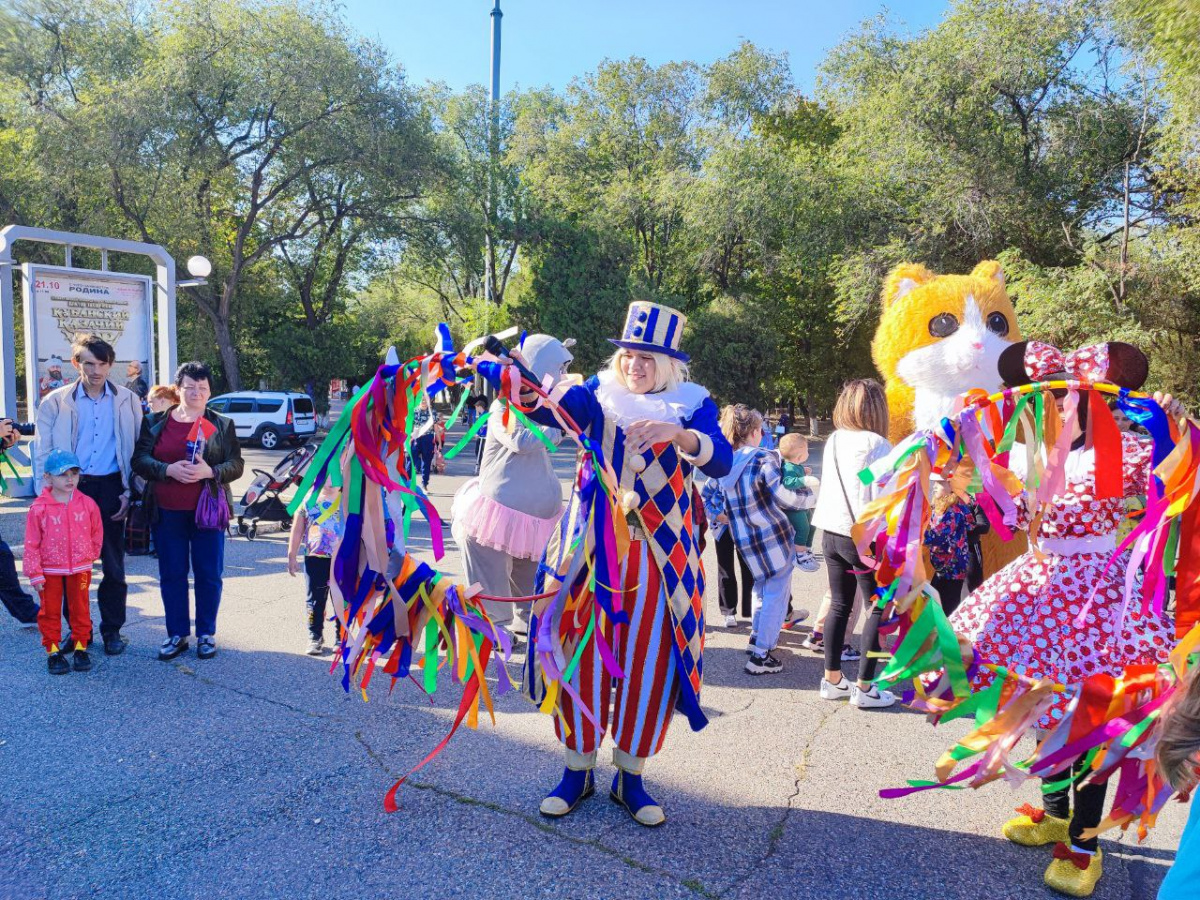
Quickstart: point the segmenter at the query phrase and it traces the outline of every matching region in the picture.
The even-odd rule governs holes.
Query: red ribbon
[[[1080,871],[1086,871],[1088,868],[1092,859],[1092,854],[1073,851],[1069,846],[1059,841],[1055,846],[1053,852],[1053,858],[1061,860],[1067,860],[1074,864]]]
[[[1088,427],[1097,465],[1095,467],[1096,499],[1122,499],[1124,495],[1124,473],[1122,453],[1123,447],[1120,431],[1101,393],[1094,390],[1089,392],[1089,416]]]
[[[1036,824],[1041,823],[1047,814],[1044,809],[1033,807],[1030,803],[1026,803],[1019,807],[1015,811],[1028,817]]]
[[[1200,502],[1193,502],[1181,517],[1181,524],[1176,575],[1176,636],[1182,639],[1200,620]]]
[[[479,665],[465,684],[463,693],[455,719],[448,733],[438,745],[419,763],[395,783],[387,793],[384,800],[385,810],[389,813],[397,812],[396,794],[405,781],[431,761],[443,751],[462,723],[479,693],[480,681],[487,666],[492,646],[491,642],[485,638],[479,648]]]

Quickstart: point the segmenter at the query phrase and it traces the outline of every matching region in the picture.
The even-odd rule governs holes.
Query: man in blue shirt
[[[74,453],[81,462],[80,490],[98,504],[104,523],[104,540],[101,554],[102,578],[96,594],[100,615],[100,631],[106,655],[118,655],[127,645],[119,630],[125,624],[127,588],[124,565],[124,521],[130,502],[131,461],[143,414],[140,399],[132,392],[107,380],[116,356],[112,346],[96,335],[78,335],[72,347],[72,363],[80,377],[45,396],[38,407],[36,423],[35,473],[40,473],[52,449],[63,449]]]

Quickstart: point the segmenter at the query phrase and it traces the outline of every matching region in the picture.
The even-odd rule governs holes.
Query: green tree
[[[44,167],[60,174],[64,227],[84,226],[166,245],[181,258],[199,251],[214,261],[215,271],[209,287],[190,294],[212,328],[226,381],[235,388],[241,385],[238,335],[239,293],[255,266],[271,266],[290,245],[293,260],[310,253],[338,214],[336,207],[359,169],[371,167],[370,187],[377,206],[412,198],[423,165],[412,165],[424,124],[397,71],[378,47],[353,37],[338,18],[292,3],[187,0],[162,7],[125,6],[105,0],[81,9],[54,0],[24,3],[5,23],[7,31],[32,49],[9,64],[25,86],[32,127],[44,151]],[[337,276],[337,249],[330,264],[310,267]],[[362,211],[363,191],[356,190],[350,209]]]
[[[535,238],[523,256],[532,276],[528,296],[517,303],[513,311],[514,319],[528,330],[576,340],[574,371],[590,374],[598,370],[615,349],[608,339],[617,336],[630,298],[629,260],[623,245],[608,233],[595,231],[569,220],[548,218],[537,221]]]

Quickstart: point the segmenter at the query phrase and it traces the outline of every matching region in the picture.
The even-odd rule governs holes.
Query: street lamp
[[[187,260],[186,267],[192,279],[177,282],[176,286],[185,288],[201,286],[207,284],[206,278],[212,273],[212,264],[207,258],[201,255],[194,255]]]

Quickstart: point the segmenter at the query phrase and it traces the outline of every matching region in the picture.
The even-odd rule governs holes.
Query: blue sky
[[[653,64],[684,59],[707,63],[730,53],[744,37],[767,49],[788,52],[797,82],[803,90],[812,86],[816,67],[827,51],[860,22],[879,13],[886,6],[878,0],[663,0],[501,0],[503,19],[502,90],[543,86],[564,87],[574,77],[592,70],[605,58],[643,57]],[[380,42],[403,64],[411,81],[444,81],[456,90],[472,83],[486,84],[489,78],[490,12],[493,0],[342,0],[346,18],[355,30]],[[937,24],[948,7],[949,0],[892,0],[890,15],[914,31]]]

